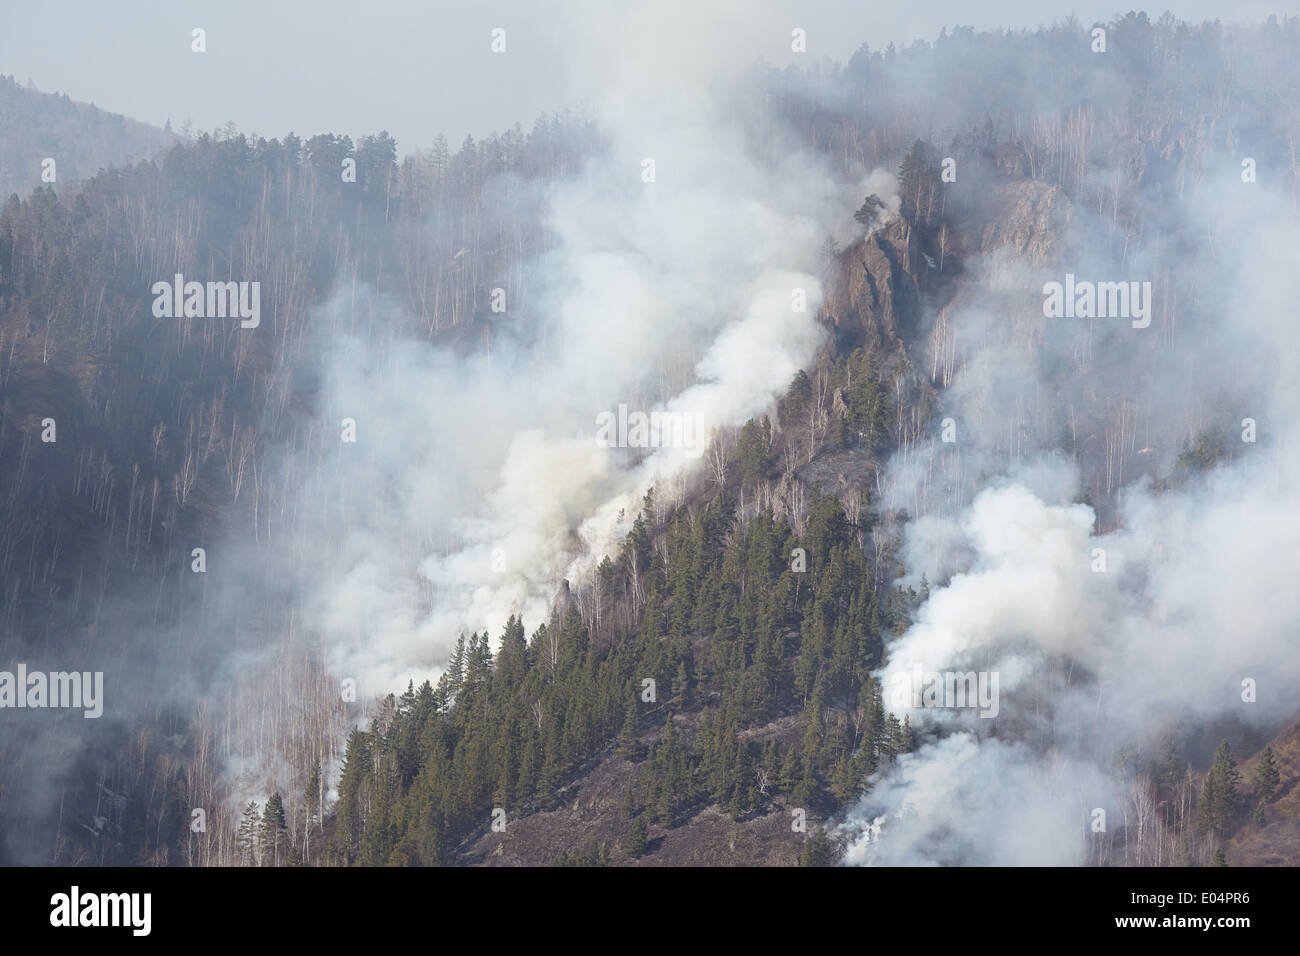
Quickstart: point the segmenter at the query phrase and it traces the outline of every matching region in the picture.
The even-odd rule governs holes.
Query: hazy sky
[[[476,136],[520,122],[527,131],[540,112],[577,105],[593,91],[584,77],[599,75],[575,65],[620,55],[646,41],[639,29],[601,31],[600,50],[586,49],[590,32],[574,26],[593,14],[606,19],[624,0],[460,0],[369,0],[363,3],[334,0],[132,0],[108,5],[101,0],[0,0],[0,72],[143,121],[211,130],[231,120],[242,131],[272,136],[330,131],[355,135],[385,128],[399,139],[399,152],[427,146],[440,130],[455,147],[467,132]],[[646,0],[627,9],[658,12],[676,21],[662,36],[692,36],[677,49],[665,50],[661,61],[668,70],[682,49],[699,50],[701,36],[715,35],[719,50],[780,64],[790,61],[790,29],[806,29],[809,56],[845,59],[865,40],[875,49],[935,36],[941,26],[1036,27],[1070,15],[1089,23],[1133,7],[1113,0],[993,0],[983,3],[955,0],[698,0],[693,4]],[[1300,4],[1265,0],[1166,0],[1147,11],[1153,20],[1166,8],[1185,19],[1263,20],[1271,13],[1294,15]],[[738,18],[771,22],[767,47],[738,52],[727,39]],[[191,53],[191,29],[207,30],[207,53]],[[506,29],[507,53],[490,52],[491,30]]]

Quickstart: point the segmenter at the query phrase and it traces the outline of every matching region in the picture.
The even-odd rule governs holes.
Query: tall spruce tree
[[[259,841],[261,848],[263,865],[275,867],[280,865],[283,847],[286,842],[287,829],[282,797],[278,792],[274,792],[268,800],[263,811],[259,829]]]
[[[262,814],[256,801],[250,801],[246,806],[242,814],[240,823],[238,827],[236,844],[240,862],[244,866],[258,866],[259,837]]]
[[[1237,788],[1240,776],[1226,738],[1216,750],[1203,790],[1198,813],[1201,828],[1223,833],[1231,825],[1239,808],[1239,799]]]
[[[638,817],[633,822],[622,844],[623,850],[634,859],[638,858],[646,852],[648,832],[644,818]]]
[[[1256,800],[1262,802],[1270,802],[1274,797],[1280,782],[1280,773],[1270,745],[1266,746],[1259,759],[1254,773],[1253,786]]]

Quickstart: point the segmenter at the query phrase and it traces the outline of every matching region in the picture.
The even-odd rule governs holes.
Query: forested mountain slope
[[[970,543],[944,532],[997,477],[1070,468],[1078,488],[1049,505],[1087,508],[1084,536],[1125,531],[1125,490],[1213,503],[1216,469],[1253,460],[1234,430],[1261,406],[1277,355],[1263,338],[1245,344],[1225,317],[1242,272],[1224,205],[1261,214],[1236,192],[1243,149],[1269,174],[1270,216],[1295,217],[1294,116],[1283,104],[1300,86],[1296,21],[1239,31],[1130,16],[1109,23],[1110,53],[1098,60],[1077,22],[1031,34],[956,32],[906,50],[862,51],[845,67],[755,72],[752,80],[788,135],[851,185],[881,170],[879,195],[854,195],[858,226],[847,241],[825,240],[818,314],[822,343],[806,370],[769,386],[780,399],[740,428],[719,430],[690,480],[653,488],[625,518],[632,526],[581,580],[553,581],[551,612],[463,635],[441,679],[341,694],[331,645],[313,626],[328,552],[375,533],[364,514],[410,500],[382,468],[343,459],[331,369],[358,363],[363,389],[416,380],[434,394],[399,401],[437,411],[442,385],[482,366],[555,333],[533,321],[547,300],[558,225],[547,214],[558,184],[591,173],[608,146],[594,122],[566,114],[450,151],[442,140],[399,161],[391,137],[197,138],[149,162],[98,174],[71,192],[28,191],[0,213],[0,658],[103,669],[132,706],[75,726],[15,713],[0,731],[0,858],[8,862],[289,865],[646,863],[832,863],[852,839],[836,829],[919,753],[954,737],[946,726],[913,727],[883,699],[880,672],[936,592],[983,570]],[[1088,745],[1138,797],[1144,814],[1087,845],[1080,863],[1293,861],[1294,730],[1194,706],[1137,724],[1116,717]],[[1042,282],[1069,274],[1151,281],[1151,325],[1044,322]],[[179,273],[187,278],[261,281],[260,334],[243,335],[238,323],[154,317],[150,285]],[[1076,744],[1075,718],[1103,726],[1101,710],[1045,718],[1055,682],[1029,704],[1009,707],[993,738],[1041,754]],[[1099,702],[1113,660],[1088,656],[1107,639],[1101,625],[1088,641],[1050,649],[1051,680]],[[458,543],[411,518],[381,545],[412,569]],[[361,559],[348,569],[393,603],[433,604],[427,580],[378,581]],[[1135,575],[1130,604],[1163,619],[1155,576]],[[1280,762],[1273,790],[1252,782],[1269,740]],[[363,636],[391,625],[348,610],[344,626]],[[433,351],[455,357],[422,380],[407,373]],[[1221,738],[1244,760],[1245,781],[1233,784]],[[510,460],[531,494],[548,476]],[[209,808],[206,832],[189,827],[194,807]],[[193,574],[194,548],[206,548],[207,572]],[[498,289],[511,304],[507,318],[491,307]],[[945,863],[980,860],[945,847]],[[1267,855],[1248,828],[1271,833]],[[1239,72],[1187,67],[1232,62]]]

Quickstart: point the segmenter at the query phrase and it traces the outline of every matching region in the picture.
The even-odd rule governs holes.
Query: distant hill
[[[164,149],[183,141],[179,135],[70,99],[66,94],[48,93],[18,84],[12,76],[0,76],[0,198],[15,193],[24,195],[41,185],[42,159],[53,158],[56,164],[56,188],[94,175],[100,169],[127,164],[152,157]]]

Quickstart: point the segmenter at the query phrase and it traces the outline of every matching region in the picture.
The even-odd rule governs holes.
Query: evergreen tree
[[[826,867],[832,864],[832,855],[829,843],[823,826],[819,825],[814,833],[805,840],[801,857],[800,865],[804,867]]]
[[[754,419],[750,419],[743,428],[737,446],[737,452],[742,480],[748,487],[755,487],[765,476],[770,466],[771,422],[765,417],[761,424]]]
[[[778,780],[778,784],[781,791],[791,795],[804,776],[802,762],[796,746],[788,746],[785,752]]]
[[[635,859],[643,855],[646,850],[648,833],[647,827],[643,819],[638,817],[633,823],[622,844],[622,849],[630,856]]]
[[[1165,741],[1160,758],[1158,783],[1166,793],[1172,794],[1184,777],[1186,772],[1186,764],[1179,750],[1175,739],[1171,734]]]
[[[858,795],[857,776],[855,772],[854,764],[848,752],[844,750],[837,761],[832,775],[831,786],[831,792],[837,803],[841,805],[847,805]]]
[[[250,801],[244,809],[237,832],[237,839],[236,843],[240,864],[244,866],[254,866],[258,865],[259,836],[262,816],[259,806],[255,801]]]
[[[1266,746],[1263,751],[1256,766],[1253,783],[1256,800],[1262,803],[1271,801],[1275,795],[1280,782],[1280,773],[1270,746]]]
[[[691,682],[685,658],[678,661],[676,674],[673,685],[675,703],[679,706],[689,707],[692,702],[691,691]]]
[[[879,739],[878,745],[882,755],[892,762],[900,751],[900,746],[902,739],[902,726],[895,714],[891,712],[887,718],[884,730]]]
[[[275,867],[280,866],[280,854],[287,837],[287,829],[282,798],[279,793],[275,791],[268,800],[264,808],[259,829],[259,840],[263,864]]]
[[[874,193],[866,197],[862,205],[854,214],[854,219],[869,231],[883,218],[886,208],[884,202]]]
[[[901,753],[911,753],[915,745],[914,736],[910,726],[910,716],[905,716],[902,724],[898,752]]]
[[[812,397],[812,383],[806,373],[801,368],[793,378],[785,396],[782,401],[779,412],[781,423],[783,427],[796,425],[799,421]]]
[[[344,762],[339,784],[339,797],[336,810],[337,827],[335,838],[339,848],[346,859],[350,861],[359,848],[364,820],[362,813],[363,805],[362,795],[369,789],[372,766],[371,744],[370,735],[356,728],[349,736],[345,751]]]
[[[804,774],[798,783],[793,789],[790,799],[793,806],[809,809],[814,808],[819,804],[820,790],[819,782],[810,768],[805,764]]]
[[[617,753],[629,760],[637,760],[640,755],[640,743],[637,732],[639,717],[639,712],[637,698],[634,692],[627,692],[622,727],[618,739]]]
[[[1226,738],[1216,750],[1203,790],[1199,810],[1199,821],[1202,829],[1209,829],[1222,834],[1230,825],[1240,805],[1237,790],[1240,776]]]

